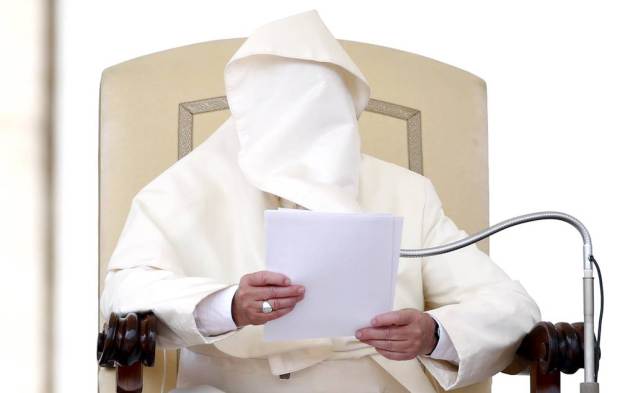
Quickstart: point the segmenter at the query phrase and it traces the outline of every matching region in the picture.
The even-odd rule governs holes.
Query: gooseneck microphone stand
[[[579,231],[583,241],[583,265],[584,273],[583,280],[584,334],[584,381],[580,386],[580,393],[596,393],[600,391],[596,376],[595,365],[594,306],[593,265],[592,242],[588,231],[584,225],[574,217],[565,213],[549,211],[526,214],[508,219],[466,238],[443,245],[424,249],[400,249],[400,257],[411,258],[424,257],[442,254],[457,250],[477,242],[507,228],[528,222],[551,219],[567,222]]]

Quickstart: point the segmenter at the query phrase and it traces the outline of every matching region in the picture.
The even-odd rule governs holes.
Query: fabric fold
[[[311,210],[334,211],[359,211],[358,186],[361,145],[357,120],[368,103],[370,88],[364,76],[338,42],[325,27],[317,12],[313,10],[272,22],[259,28],[244,42],[225,67],[224,75],[227,98],[240,142],[238,164],[249,182],[259,189],[283,197]]]

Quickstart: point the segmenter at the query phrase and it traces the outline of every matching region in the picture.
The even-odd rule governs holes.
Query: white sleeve
[[[433,359],[441,360],[445,360],[450,362],[455,365],[459,365],[459,358],[451,339],[445,330],[441,322],[433,317],[437,324],[439,329],[439,338],[435,348],[428,356]]]
[[[232,316],[232,303],[234,295],[239,285],[233,285],[209,295],[199,302],[194,311],[194,317],[199,331],[205,336],[214,336],[234,330],[238,329]]]
[[[419,360],[445,390],[453,389],[473,384],[489,378],[510,364],[522,339],[540,319],[540,312],[535,302],[519,282],[510,278],[488,255],[473,244],[456,251],[421,259],[422,267],[425,311],[440,323],[449,336],[460,361],[456,364],[420,355]],[[467,237],[468,233],[461,229],[444,213],[440,199],[431,181],[427,179],[422,234],[424,248],[442,245]]]
[[[177,274],[167,270],[145,266],[136,267],[109,271],[106,277],[105,286],[100,299],[101,311],[106,320],[112,312],[123,314],[130,312],[152,311],[158,319],[157,345],[166,348],[177,348],[203,344],[210,344],[225,338],[235,333],[236,329],[227,333],[214,336],[205,336],[200,332],[194,314],[199,303],[209,295],[230,287],[231,283],[221,283],[207,277],[190,277]]]

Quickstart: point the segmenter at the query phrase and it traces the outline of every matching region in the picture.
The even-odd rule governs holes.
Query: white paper
[[[304,285],[306,289],[304,300],[298,303],[292,312],[265,325],[265,340],[269,341],[348,336],[353,336],[356,330],[370,325],[370,320],[378,314],[392,310],[394,297],[402,230],[402,217],[379,213],[330,213],[291,209],[265,210],[266,236],[266,269],[285,274],[296,284]]]

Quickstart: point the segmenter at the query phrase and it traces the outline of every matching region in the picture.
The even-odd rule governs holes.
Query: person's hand
[[[426,355],[431,353],[437,344],[435,336],[436,321],[429,315],[414,309],[404,309],[377,315],[371,322],[372,327],[359,329],[356,333],[358,340],[374,347],[378,353],[391,360],[410,360],[420,355]]]
[[[268,321],[276,319],[292,311],[295,306],[304,296],[305,288],[300,285],[291,285],[290,279],[283,274],[267,271],[261,271],[244,275],[241,279],[237,290],[233,297],[232,308],[232,312],[233,320],[239,328],[248,325],[262,325]],[[269,313],[262,313],[262,305],[263,301],[268,301],[272,307],[273,311]]]

